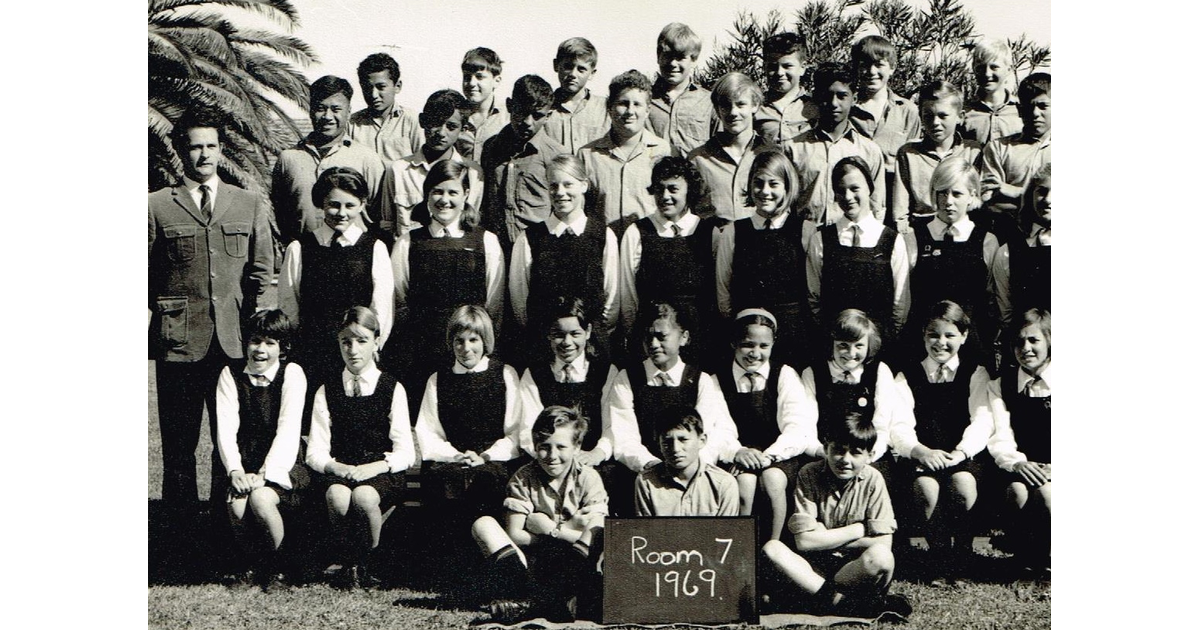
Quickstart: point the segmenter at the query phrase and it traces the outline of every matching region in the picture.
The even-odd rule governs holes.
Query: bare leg
[[[512,546],[516,551],[522,563],[528,567],[528,563],[522,551],[514,543],[497,521],[492,516],[484,516],[479,518],[472,524],[471,533],[480,550],[485,556],[489,557],[508,546]]]
[[[380,507],[381,498],[377,491],[371,486],[363,485],[352,489],[351,501],[354,513],[366,526],[366,530],[360,538],[363,545],[368,549],[375,549],[379,543],[383,522],[382,513]]]
[[[794,552],[779,540],[771,540],[764,545],[763,550],[769,561],[776,567],[792,582],[808,593],[815,594],[825,585],[826,580],[816,572],[804,558]]]
[[[776,468],[768,468],[762,473],[761,480],[770,505],[771,513],[771,521],[770,540],[780,540],[786,520],[787,512],[787,477],[783,470]]]
[[[953,473],[950,480],[950,498],[944,516],[946,520],[948,530],[954,537],[954,547],[960,551],[971,553],[973,536],[971,535],[969,515],[975,504],[978,496],[977,481],[971,473],[964,471]]]
[[[858,558],[848,563],[839,570],[833,579],[839,590],[844,592],[865,591],[883,592],[884,588],[891,582],[895,564],[890,544],[879,543],[866,548]]]
[[[278,494],[272,488],[264,486],[253,491],[249,498],[250,510],[270,540],[271,548],[277,550],[282,543],[284,535],[284,523],[278,508],[280,501]]]
[[[744,516],[749,516],[752,512],[758,480],[757,475],[753,472],[744,472],[737,475],[737,480],[739,492],[739,515]]]

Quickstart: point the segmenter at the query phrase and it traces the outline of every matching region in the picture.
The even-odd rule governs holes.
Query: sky
[[[397,59],[401,67],[403,86],[397,101],[419,110],[428,94],[441,88],[461,89],[459,67],[464,51],[479,45],[494,49],[504,61],[503,81],[496,91],[506,97],[512,81],[525,74],[538,74],[557,86],[551,63],[558,44],[569,37],[586,36],[599,50],[599,62],[591,86],[605,86],[612,77],[633,67],[653,77],[656,39],[661,28],[674,20],[688,24],[704,41],[699,67],[718,43],[730,42],[728,34],[740,9],[763,18],[770,9],[780,9],[787,21],[803,3],[772,0],[708,0],[688,2],[650,2],[646,0],[456,0],[449,2],[401,0],[293,0],[303,25],[293,33],[311,45],[321,61],[301,71],[311,80],[329,73],[349,79],[357,87],[355,70],[359,61],[373,52],[387,52]],[[981,34],[1014,38],[1023,32],[1042,45],[1050,45],[1050,2],[1046,0],[963,0]],[[364,107],[360,94],[355,93],[354,108]],[[914,0],[914,7],[928,8],[927,0]]]

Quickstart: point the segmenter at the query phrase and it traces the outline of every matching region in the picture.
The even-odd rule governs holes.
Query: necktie
[[[955,235],[957,234],[957,229],[953,226],[949,226],[944,234],[943,241],[947,243],[953,243],[955,239]]]
[[[352,395],[354,397],[362,397],[361,381],[361,377],[357,375],[353,376]]]
[[[567,228],[563,234],[567,236],[573,237],[577,235],[571,227],[567,227]]]
[[[854,384],[853,376],[850,371],[844,371],[842,375],[842,382],[848,384]]]
[[[1032,397],[1034,393],[1035,384],[1041,382],[1042,380],[1040,376],[1035,376],[1027,382],[1022,390],[1022,395]]]
[[[678,224],[672,223],[670,226],[673,234],[673,238],[679,238],[681,234],[681,230]]]
[[[344,246],[340,239],[343,233],[335,230],[331,238],[330,243],[330,248],[340,248],[344,247]]]
[[[654,379],[655,383],[659,386],[669,386],[671,380],[668,374],[664,372],[660,372],[655,375]]]
[[[935,383],[945,383],[949,382],[949,378],[950,370],[946,365],[941,365],[938,369]]]
[[[254,386],[259,387],[268,387],[270,383],[265,375],[261,374],[253,374],[251,375]]]
[[[206,184],[203,184],[198,187],[201,193],[201,213],[206,222],[211,219],[212,209],[210,189]]]
[[[861,247],[861,227],[857,224],[852,224],[850,229],[852,230],[852,247]]]
[[[571,364],[566,364],[561,371],[560,383],[571,383],[574,381],[573,376],[574,370]]]
[[[746,386],[746,392],[751,393],[755,391],[755,372],[746,371],[743,375],[742,378]]]

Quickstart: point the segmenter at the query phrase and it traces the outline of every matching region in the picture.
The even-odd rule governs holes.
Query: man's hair
[[[822,92],[827,92],[833,83],[840,82],[853,89],[856,83],[856,78],[850,67],[844,64],[830,63],[822,63],[813,74],[813,94],[818,97]]]
[[[460,92],[449,89],[442,89],[431,94],[426,101],[421,114],[431,121],[429,126],[439,126],[452,116],[454,112],[466,110],[469,106],[469,102]]]
[[[963,98],[962,91],[954,84],[948,81],[942,80],[934,80],[921,87],[918,94],[917,103],[919,105],[929,102],[934,102],[944,99],[949,99],[953,102],[956,109],[961,111],[963,106]]]
[[[344,94],[348,100],[352,100],[354,92],[353,86],[345,79],[331,75],[327,75],[321,77],[314,81],[310,87],[310,97],[309,99],[310,107],[336,94]]]
[[[385,53],[375,53],[366,57],[357,67],[357,74],[360,84],[367,80],[368,75],[382,71],[387,71],[389,77],[394,83],[400,81],[400,68],[398,62],[392,57]]]
[[[886,38],[878,35],[867,35],[856,42],[851,48],[851,63],[856,69],[863,64],[887,60],[894,69],[898,63],[897,52],[893,43]]]
[[[758,84],[743,73],[735,71],[723,75],[712,88],[710,99],[714,106],[719,109],[731,107],[732,102],[740,96],[749,93],[752,103],[757,106],[762,105],[764,98],[762,91]]]
[[[174,125],[170,134],[171,140],[177,150],[184,148],[188,138],[188,132],[195,128],[213,128],[217,130],[219,141],[224,144],[226,138],[224,128],[224,116],[216,111],[204,108],[199,108],[185,111]]]
[[[631,69],[618,75],[611,80],[609,85],[608,92],[607,104],[610,108],[612,104],[623,91],[630,89],[636,89],[644,91],[649,95],[653,89],[653,85],[649,78],[635,69]]]
[[[655,440],[678,427],[690,431],[698,435],[704,435],[704,423],[699,413],[694,407],[684,406],[672,406],[665,409],[655,417]]]
[[[768,37],[763,44],[763,57],[783,57],[794,53],[798,54],[799,61],[804,64],[808,59],[808,52],[804,40],[799,34],[790,32],[782,32]]]
[[[657,42],[657,52],[662,53],[672,51],[686,54],[696,60],[702,48],[702,42],[698,35],[687,25],[677,22],[673,22],[664,27],[660,33]]]
[[[1031,74],[1023,79],[1019,85],[1017,94],[1019,104],[1023,107],[1027,107],[1030,101],[1043,94],[1051,94],[1051,74],[1044,72],[1037,72]]]

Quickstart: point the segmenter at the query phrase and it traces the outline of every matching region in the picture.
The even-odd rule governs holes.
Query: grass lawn
[[[157,519],[156,505],[161,495],[161,457],[152,364],[149,385],[149,433],[148,448],[150,516],[148,611],[148,627],[170,629],[194,628],[271,630],[278,629],[347,630],[389,628],[462,628],[484,619],[483,614],[452,604],[453,597],[473,565],[471,554],[438,553],[444,546],[428,540],[429,530],[420,525],[419,509],[392,519],[385,528],[385,540],[391,551],[380,554],[377,571],[392,588],[350,592],[335,590],[318,581],[267,594],[258,590],[221,586],[206,576],[171,577],[168,569],[176,563],[192,566],[210,566],[214,551],[202,541],[189,552],[180,552],[173,546],[171,534]],[[906,627],[915,630],[993,630],[1050,628],[1050,582],[1006,580],[1006,562],[981,539],[976,540],[980,554],[974,582],[948,587],[935,587],[905,577],[906,566],[920,565],[924,552],[915,548],[902,555],[892,591],[907,596],[915,609]],[[207,496],[211,446],[205,426],[197,456],[202,498]]]

